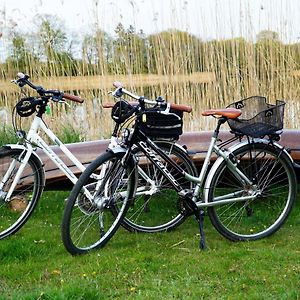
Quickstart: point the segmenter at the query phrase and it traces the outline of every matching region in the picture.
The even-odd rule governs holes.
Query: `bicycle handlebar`
[[[142,97],[139,96],[134,94],[133,93],[129,91],[124,88],[121,82],[116,81],[112,83],[114,84],[113,85],[116,89],[114,93],[118,98],[118,92],[120,93],[120,97],[122,94],[125,94],[133,98],[133,99],[140,100]],[[146,100],[145,98],[144,100]],[[155,101],[154,103],[156,103]]]
[[[62,99],[66,99],[75,102],[82,103],[85,101],[81,97],[62,92],[63,91],[55,90],[46,90],[41,86],[34,85],[33,83],[29,81],[29,76],[26,74],[19,72],[17,75],[18,79],[14,80],[11,81],[16,84],[20,87],[22,87],[26,85],[30,86],[32,89],[36,90],[39,95],[43,96],[47,95],[52,98],[53,101],[57,101],[58,102],[62,100]]]
[[[125,94],[133,98],[133,99],[138,100],[138,103],[133,104],[131,103],[129,104],[137,106],[136,105],[144,103],[153,105],[157,105],[161,106],[162,104],[166,105],[167,103],[164,101],[160,101],[154,100],[156,101],[146,99],[143,97],[137,95],[130,92],[124,88],[121,82],[117,81],[115,81],[114,83],[113,81],[113,86],[117,89],[111,94],[115,97],[120,97],[124,94]],[[191,106],[176,104],[170,103],[170,108],[172,108],[181,111],[190,113],[192,111],[192,107]],[[109,108],[104,105],[103,107],[105,108]]]
[[[182,105],[176,104],[171,103],[170,106],[170,108],[175,109],[181,111],[190,113],[192,110],[193,109],[189,106]],[[114,105],[114,103],[106,103],[101,107],[106,108],[112,108]],[[128,102],[131,106],[135,106],[139,105],[139,102]],[[152,101],[156,104],[158,102]]]

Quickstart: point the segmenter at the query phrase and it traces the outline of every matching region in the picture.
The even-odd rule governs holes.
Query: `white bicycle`
[[[16,130],[16,134],[19,139],[19,144],[8,144],[2,147],[0,153],[0,239],[4,238],[16,232],[23,226],[30,216],[34,209],[43,191],[45,183],[45,173],[43,164],[35,151],[37,147],[41,148],[47,155],[63,172],[71,181],[74,185],[77,181],[77,177],[73,173],[66,165],[54,152],[40,135],[38,131],[42,130],[61,149],[81,172],[86,169],[50,129],[46,125],[42,118],[47,109],[48,104],[50,100],[59,103],[64,103],[65,99],[81,103],[85,100],[77,96],[72,95],[56,90],[45,90],[43,87],[32,84],[29,80],[29,76],[22,73],[18,73],[18,79],[12,81],[21,87],[27,85],[37,91],[40,97],[26,97],[21,99],[16,105],[14,110],[15,114],[24,117],[28,117],[33,114],[36,114],[34,118],[27,134],[22,130]],[[16,127],[16,121],[14,121],[14,127]]]
[[[19,144],[7,144],[0,149],[0,240],[17,232],[26,222],[34,210],[45,186],[45,173],[43,163],[35,151],[37,147],[43,150],[49,158],[70,180],[74,185],[77,181],[77,177],[70,169],[56,154],[38,132],[43,131],[52,140],[82,173],[86,167],[75,157],[43,121],[43,116],[47,109],[49,102],[65,103],[65,99],[80,103],[85,101],[79,97],[56,90],[47,90],[30,82],[29,76],[18,72],[18,79],[12,81],[22,88],[26,85],[37,91],[39,97],[24,97],[15,106],[15,116],[26,117],[35,114],[28,133],[22,130],[15,129],[19,140]],[[157,210],[150,210],[150,200],[158,210],[162,204],[154,199],[150,191],[153,184],[153,169],[149,165],[146,171],[138,167],[137,172],[143,179],[143,187],[147,181],[150,188],[140,190],[137,195],[141,201],[136,200],[135,212],[123,221],[124,227],[131,231],[153,232],[166,230],[176,227],[184,221],[185,217],[178,209],[177,198],[169,199],[168,210],[158,218],[153,219],[153,215],[157,214]],[[169,156],[177,159],[179,165],[189,173],[196,174],[196,170],[185,150],[174,142],[162,141],[157,141],[157,143],[165,152]],[[96,188],[92,185],[85,192],[85,196],[78,198],[78,206],[84,213],[88,210],[90,203],[88,199],[90,198],[91,188]],[[119,214],[122,210],[120,206],[112,210],[109,217],[99,216],[99,223],[103,224],[103,217],[112,222],[118,219]],[[115,131],[112,135],[109,148],[118,148],[118,138]],[[146,218],[155,221],[145,222]],[[151,172],[152,179],[146,174]],[[108,229],[112,224],[107,224]]]

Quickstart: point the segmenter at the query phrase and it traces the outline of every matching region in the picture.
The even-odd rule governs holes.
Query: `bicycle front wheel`
[[[34,209],[42,193],[44,185],[44,175],[43,168],[39,160],[33,155],[31,155],[27,163],[25,164],[23,172],[18,176],[19,178],[14,188],[11,192],[11,186],[14,181],[18,171],[26,154],[26,150],[13,149],[15,150],[3,148],[0,151],[0,239],[2,239],[17,232],[27,221]],[[9,197],[7,193],[12,193]]]
[[[106,152],[91,163],[88,167],[82,174],[74,187],[69,197],[65,208],[62,225],[62,237],[65,248],[73,255],[78,254],[82,254],[94,249],[102,247],[107,243],[117,230],[127,210],[131,200],[134,194],[136,177],[134,165],[131,159],[125,168],[122,163],[123,153],[117,154],[110,152]],[[111,212],[117,208],[118,214],[116,215]]]
[[[181,210],[180,198],[169,181],[163,177],[162,173],[158,169],[143,153],[137,146],[134,151],[135,156],[138,162],[139,177],[136,194],[133,204],[130,206],[122,223],[125,228],[130,231],[151,233],[170,230],[176,228],[186,219],[186,215]],[[186,172],[193,176],[197,177],[197,171],[193,162],[185,151],[180,147],[174,143],[163,141],[154,142],[178,165]],[[194,183],[188,181],[173,167],[168,163],[163,161],[161,157],[158,157],[163,163],[173,177],[186,189],[193,189]]]
[[[234,195],[237,197],[249,196],[254,192],[258,193],[254,199],[215,206],[208,208],[208,212],[212,223],[217,230],[225,237],[233,241],[250,240],[255,240],[269,236],[277,231],[286,220],[291,210],[296,197],[296,191],[297,187],[296,176],[290,160],[287,154],[277,147],[262,143],[251,143],[243,146],[234,151],[233,155],[238,167],[253,183],[251,186],[244,184],[237,179],[226,165],[225,161],[217,168],[215,174],[212,179],[208,198],[210,202],[218,198],[226,199],[226,195]]]

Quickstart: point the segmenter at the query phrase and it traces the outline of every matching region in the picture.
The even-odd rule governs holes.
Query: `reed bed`
[[[225,40],[204,41],[189,33],[176,30],[170,30],[147,36],[142,33],[137,33],[133,27],[126,29],[120,24],[117,28],[115,37],[111,37],[99,30],[84,39],[79,60],[70,49],[66,51],[67,35],[48,20],[41,25],[39,33],[44,30],[44,35],[36,33],[35,38],[43,51],[39,52],[31,49],[29,40],[15,32],[11,37],[11,54],[1,66],[0,79],[2,119],[6,119],[19,95],[16,88],[8,82],[19,70],[29,74],[33,80],[47,88],[56,88],[80,95],[87,100],[83,106],[74,105],[70,108],[52,105],[53,115],[48,121],[52,125],[59,128],[61,123],[71,124],[80,133],[83,140],[88,140],[108,137],[111,131],[110,113],[103,110],[102,104],[112,100],[108,94],[112,87],[112,82],[116,80],[122,81],[127,88],[149,98],[161,96],[171,102],[188,104],[193,107],[193,114],[185,117],[185,130],[192,131],[212,129],[214,122],[200,116],[202,110],[211,107],[223,107],[236,100],[254,95],[264,95],[273,103],[276,99],[284,99],[288,101],[286,109],[289,116],[285,121],[285,126],[289,128],[299,128],[299,119],[296,115],[300,107],[300,44],[284,44],[275,35],[262,34],[257,41],[248,41],[243,38],[236,38]],[[56,44],[47,43],[53,33],[60,34],[62,40]]]

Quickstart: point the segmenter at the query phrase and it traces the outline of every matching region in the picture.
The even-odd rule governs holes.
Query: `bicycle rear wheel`
[[[17,172],[21,166],[21,162],[26,153],[26,150],[13,149],[15,150],[3,148],[0,151],[0,239],[2,239],[17,232],[27,221],[34,209],[42,193],[44,185],[44,175],[43,168],[39,160],[33,155],[31,155],[10,197],[7,200],[7,195],[15,178]]]
[[[134,193],[136,180],[135,169],[131,159],[126,167],[123,167],[122,160],[124,153],[116,154],[108,152],[99,157],[89,165],[87,169],[82,174],[74,187],[69,197],[65,208],[62,225],[62,238],[65,248],[72,254],[82,254],[94,249],[102,247],[107,243],[117,230],[127,210]],[[111,213],[117,206],[118,214]]]
[[[244,172],[254,185],[248,186],[239,182],[223,161],[216,170],[211,182],[208,198],[210,202],[221,196],[226,199],[226,195],[234,195],[245,196],[251,194],[254,190],[258,191],[258,196],[250,200],[220,205],[208,208],[208,212],[212,223],[217,230],[225,237],[233,241],[250,240],[255,240],[269,236],[277,231],[283,224],[286,220],[291,210],[296,197],[296,191],[297,187],[296,176],[290,160],[287,154],[277,147],[261,143],[254,143],[245,145],[232,152],[240,170]]]
[[[132,204],[128,210],[122,224],[127,230],[131,231],[151,233],[170,230],[180,225],[187,217],[181,210],[180,199],[177,193],[169,181],[165,179],[161,173],[157,168],[142,152],[137,146],[134,151],[136,159],[137,158],[139,169],[139,177],[136,195]],[[197,176],[197,171],[193,162],[185,151],[180,147],[174,143],[161,141],[157,141],[156,144],[185,171],[192,176]],[[193,189],[194,183],[188,181],[172,167],[166,161],[162,161],[174,178],[186,189]],[[140,174],[145,171],[146,179]],[[147,182],[148,178],[152,180],[152,183]]]

